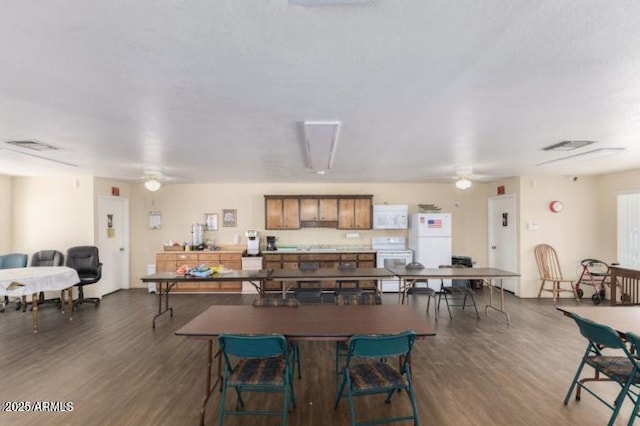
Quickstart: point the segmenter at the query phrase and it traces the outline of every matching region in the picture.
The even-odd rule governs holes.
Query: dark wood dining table
[[[312,340],[317,341],[346,341],[354,334],[393,334],[409,330],[414,331],[418,340],[437,335],[435,329],[414,309],[405,305],[340,306],[334,305],[305,305],[297,307],[255,307],[247,305],[213,305],[175,332],[175,335],[204,340],[208,343],[206,381],[206,392],[201,409],[200,424],[204,425],[206,405],[210,397],[220,381],[221,359],[219,351],[214,354],[213,347],[214,340],[222,333],[239,334],[282,334],[290,341]],[[212,385],[212,368],[217,357],[218,377]]]

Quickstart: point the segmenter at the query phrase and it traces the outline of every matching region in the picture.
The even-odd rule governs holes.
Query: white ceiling
[[[148,168],[178,182],[427,182],[451,178],[459,167],[471,166],[477,179],[539,174],[595,174],[640,167],[640,1],[633,0],[372,0],[361,5],[308,7],[288,5],[287,0],[144,0],[110,1],[64,0],[2,0],[0,17],[0,174],[19,175],[82,174],[138,180]],[[303,120],[338,120],[342,122],[333,168],[321,177],[306,167]],[[540,150],[561,140],[598,140],[597,144],[571,153],[605,147],[627,147],[623,155],[567,165],[539,167],[535,164],[569,154]],[[63,165],[20,154],[4,142],[12,140],[33,140],[59,147],[59,151],[34,154],[74,165]]]

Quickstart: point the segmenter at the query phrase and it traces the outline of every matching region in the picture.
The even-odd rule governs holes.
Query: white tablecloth
[[[0,269],[0,296],[8,295],[6,296],[17,297],[45,291],[58,291],[66,289],[80,282],[77,272],[74,269],[63,266],[59,267],[30,267],[20,268]],[[15,285],[11,286],[12,283],[18,283],[22,286]]]

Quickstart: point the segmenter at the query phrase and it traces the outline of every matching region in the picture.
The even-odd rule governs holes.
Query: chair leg
[[[539,292],[537,297],[538,299],[540,298],[542,293],[544,289],[544,286],[546,281],[543,279],[542,278]]]
[[[297,368],[298,378],[301,379],[301,366],[300,353],[299,346],[297,342],[294,342],[292,348],[291,354],[292,360],[292,369],[296,367],[297,365]]]
[[[447,307],[448,313],[451,320],[452,318],[452,316],[448,299],[446,292],[441,292],[440,297],[441,299],[442,295],[444,295],[445,303]],[[439,305],[440,303],[440,298],[438,304]]]
[[[471,295],[471,300],[474,308],[476,312],[477,318],[480,319],[480,316],[477,307],[474,295]]]
[[[438,309],[435,309],[436,302],[435,299],[435,295],[430,295],[428,296],[427,309],[427,315],[429,312],[429,308],[430,302],[433,298],[434,304],[434,316],[436,323],[438,320],[439,313]]]
[[[84,296],[84,292],[83,288],[84,286],[79,285],[77,286],[76,286],[78,290],[78,298],[73,302],[72,306],[74,309],[81,305],[85,303],[93,303],[96,308],[99,306],[100,302],[100,298],[85,298]]]
[[[347,388],[349,404],[350,420],[350,424],[353,425],[351,426],[356,425],[355,414],[355,410],[352,392],[351,388],[351,384],[349,379],[347,376],[346,381],[350,383],[347,384],[348,388]]]
[[[227,389],[227,381],[225,376],[223,379],[222,393],[220,398],[219,407],[219,411],[218,426],[222,426],[224,422],[225,410],[225,405]]]

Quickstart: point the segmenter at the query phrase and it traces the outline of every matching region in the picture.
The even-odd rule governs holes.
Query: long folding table
[[[323,281],[363,281],[370,280],[377,281],[390,278],[395,278],[395,275],[390,270],[383,268],[359,268],[351,269],[329,268],[321,268],[314,270],[286,269],[277,269],[273,271],[268,280],[280,281],[282,297],[285,297],[286,293],[298,282]]]
[[[495,268],[435,268],[413,269],[402,266],[395,266],[387,269],[395,275],[400,278],[399,291],[403,303],[405,299],[408,289],[412,287],[416,281],[423,281],[431,279],[444,279],[449,280],[453,279],[466,280],[480,279],[487,283],[490,291],[490,302],[485,307],[485,313],[492,309],[502,313],[506,316],[507,324],[510,324],[510,315],[505,311],[504,296],[504,289],[502,285],[502,279],[520,277],[520,274]],[[494,305],[493,292],[494,288],[499,288],[500,294],[499,305]],[[499,286],[496,284],[499,280]]]
[[[212,370],[215,358],[218,358],[218,372],[221,368],[219,351],[214,354],[213,342],[221,333],[240,334],[281,334],[291,341],[311,340],[320,341],[345,341],[355,334],[393,334],[409,330],[413,330],[420,339],[436,335],[434,327],[426,322],[422,316],[411,307],[404,305],[341,306],[331,305],[304,305],[296,308],[286,307],[256,307],[245,305],[213,305],[177,331],[176,335],[194,339],[202,339],[208,342],[206,384],[206,391],[201,410],[200,424],[204,425],[206,404],[220,380],[219,372],[216,382],[212,383]]]
[[[158,283],[157,293],[158,295],[158,312],[154,317],[152,321],[152,327],[155,328],[155,320],[168,311],[173,318],[173,308],[169,303],[169,296],[172,288],[179,282],[200,282],[223,281],[245,281],[249,282],[260,291],[264,287],[264,283],[269,277],[272,271],[268,270],[233,270],[233,271],[222,273],[217,273],[204,277],[199,277],[188,275],[179,275],[173,272],[161,272],[142,277],[141,280],[146,283],[150,282],[154,282]]]

